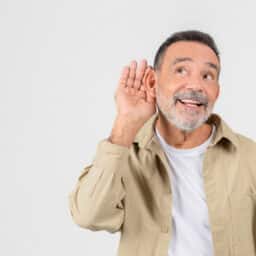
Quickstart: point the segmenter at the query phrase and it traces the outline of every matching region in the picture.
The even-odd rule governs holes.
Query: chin
[[[173,123],[173,125],[177,127],[179,129],[185,132],[191,132],[195,130],[202,125],[202,123],[192,124],[177,123]]]
[[[169,121],[176,127],[181,130],[185,132],[191,132],[195,130],[199,127],[205,123],[208,118],[208,116],[204,115],[197,118],[192,118],[192,121],[191,118],[189,120],[178,115],[173,115],[171,118],[169,115]]]

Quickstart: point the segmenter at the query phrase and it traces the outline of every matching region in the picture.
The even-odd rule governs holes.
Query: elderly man
[[[211,36],[199,31],[181,31],[170,36],[160,47],[156,54],[153,69],[144,60],[138,64],[133,60],[128,67],[124,67],[115,95],[117,114],[110,137],[99,142],[95,156],[91,164],[85,167],[78,179],[76,186],[69,196],[70,209],[73,220],[80,226],[92,230],[105,230],[111,232],[121,231],[120,243],[118,249],[118,256],[185,256],[189,255],[206,256],[236,256],[240,255],[252,256],[256,254],[256,142],[233,131],[218,114],[212,112],[220,90],[219,80],[220,68],[220,59],[218,50]]]

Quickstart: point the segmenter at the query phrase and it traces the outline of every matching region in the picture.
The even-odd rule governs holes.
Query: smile
[[[182,105],[189,108],[193,108],[197,109],[201,107],[202,106],[204,106],[204,104],[197,101],[189,100],[186,99],[182,100],[178,99],[176,103],[177,104],[178,102]]]

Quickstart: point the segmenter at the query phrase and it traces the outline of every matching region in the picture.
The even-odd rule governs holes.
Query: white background
[[[39,1],[33,0],[0,0],[0,137],[0,193],[1,197],[0,230],[0,255],[23,256],[36,256],[57,255],[66,256],[115,255],[119,239],[119,233],[111,235],[106,232],[93,232],[80,228],[73,223],[68,208],[68,194],[74,186],[82,168],[92,160],[98,141],[109,135],[115,115],[114,93],[122,66],[134,59],[146,58],[151,65],[155,52],[164,39],[174,32],[186,29],[198,29],[211,34],[215,39],[220,50],[222,59],[221,94],[215,109],[234,130],[251,138],[256,139],[256,129],[255,114],[256,104],[255,95],[256,91],[255,70],[256,62],[255,1],[181,1],[154,1],[142,0],[118,1],[110,0],[106,1],[50,0]]]

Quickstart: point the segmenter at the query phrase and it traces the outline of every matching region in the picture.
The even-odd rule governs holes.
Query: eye
[[[214,80],[215,78],[215,76],[211,73],[207,73],[203,74],[203,79],[208,80]]]
[[[183,75],[187,74],[187,72],[185,68],[183,67],[179,67],[174,71],[177,73]]]

